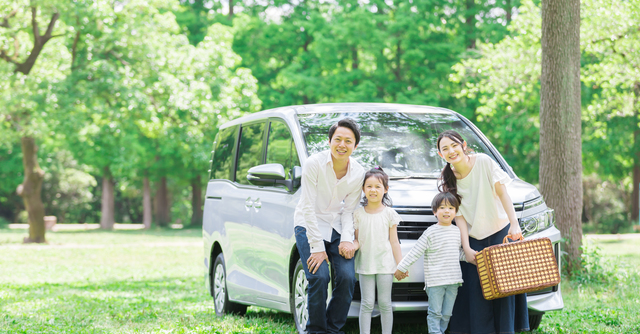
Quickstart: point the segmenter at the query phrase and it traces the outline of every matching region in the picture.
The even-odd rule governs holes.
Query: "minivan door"
[[[254,241],[254,245],[262,251],[253,268],[254,274],[263,279],[264,285],[256,294],[260,304],[268,307],[285,311],[289,311],[288,303],[289,297],[289,275],[290,255],[295,243],[293,232],[293,220],[295,208],[299,199],[299,194],[295,191],[300,187],[296,187],[291,192],[283,185],[262,186],[254,191],[257,197],[253,207],[254,211],[252,223],[259,235]],[[267,137],[265,164],[282,164],[289,180],[293,179],[293,171],[295,166],[300,166],[298,152],[290,131],[283,119],[271,119]]]
[[[252,225],[253,209],[256,198],[255,191],[257,187],[250,184],[247,179],[247,172],[251,167],[261,164],[264,159],[264,153],[263,149],[266,121],[262,121],[243,124],[240,130],[240,136],[237,151],[237,162],[233,178],[233,188],[223,195],[226,207],[222,209],[230,213],[225,216],[224,228],[228,242],[225,254],[227,277],[227,287],[230,299],[251,303],[255,303],[255,291],[261,287],[260,278],[255,275],[253,268],[256,264],[254,260],[256,252],[262,251],[255,246],[256,230]]]

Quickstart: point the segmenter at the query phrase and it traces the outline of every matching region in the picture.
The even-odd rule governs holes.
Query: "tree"
[[[46,104],[46,86],[60,79],[65,70],[65,66],[60,64],[66,54],[60,50],[60,42],[49,48],[44,48],[57,35],[53,33],[60,16],[59,7],[52,3],[47,6],[40,6],[35,2],[20,1],[1,6],[10,10],[0,11],[0,27],[5,28],[0,37],[0,58],[4,61],[0,68],[0,74],[7,87],[1,94],[7,103],[4,108],[2,118],[9,123],[11,131],[20,137],[23,156],[24,180],[17,188],[16,192],[22,197],[29,219],[29,236],[23,241],[40,243],[45,242],[44,209],[41,194],[44,173],[38,162],[36,138],[45,127],[41,117],[36,112]],[[42,22],[46,28],[41,28]]]
[[[547,204],[556,210],[556,222],[566,242],[569,270],[576,269],[580,266],[582,239],[581,219],[582,205],[581,114],[580,51],[580,0],[549,0],[542,2],[542,32],[541,37],[542,55],[540,109],[540,188]]]

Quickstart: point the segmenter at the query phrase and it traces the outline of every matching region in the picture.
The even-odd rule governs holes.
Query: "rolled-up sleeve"
[[[315,208],[318,181],[319,163],[316,159],[309,159],[303,166],[301,182],[301,188],[302,192],[300,200],[301,204],[301,210],[304,220],[311,253],[316,253],[325,251],[325,248],[321,232],[318,226]]]
[[[341,223],[342,227],[341,236],[341,242],[345,241],[349,242],[353,242],[354,238],[354,229],[353,214],[359,203],[362,191],[362,182],[354,182],[355,186],[354,187],[344,200],[344,208],[341,215]]]

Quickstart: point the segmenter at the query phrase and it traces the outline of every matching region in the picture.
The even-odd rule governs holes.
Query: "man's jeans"
[[[448,326],[449,320],[450,319],[460,284],[453,284],[449,285],[437,286],[427,288],[428,302],[429,303],[428,310],[427,322],[429,334],[441,334],[445,332]]]
[[[328,285],[330,281],[330,273],[328,264],[324,261],[314,275],[308,271],[307,260],[310,256],[310,248],[305,228],[297,225],[294,230],[298,249],[308,282],[308,311],[309,315],[306,329],[308,333],[337,333],[345,324],[350,306],[356,281],[355,277],[354,258],[347,260],[339,254],[340,234],[333,230],[330,242],[324,241],[327,255],[331,264],[334,277],[332,296],[328,308],[326,304]]]

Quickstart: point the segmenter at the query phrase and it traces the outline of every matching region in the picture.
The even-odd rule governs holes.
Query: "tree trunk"
[[[639,221],[640,215],[640,143],[640,129],[636,127],[634,134],[633,151],[634,163],[632,180],[633,178],[632,195],[631,215],[632,225]],[[634,87],[634,93],[635,97],[634,104],[634,123],[637,124],[640,122],[640,82],[635,82]]]
[[[145,175],[143,182],[143,225],[145,229],[149,229],[151,227],[152,219],[151,191],[150,190],[149,178]]]
[[[114,184],[112,176],[110,172],[109,167],[104,167],[104,172],[102,184],[102,195],[101,212],[100,229],[111,230],[114,228],[115,220],[115,211],[114,188]]]
[[[511,0],[506,0],[506,7],[505,5],[506,17],[507,24],[508,26],[511,22],[512,18],[512,9]]]
[[[159,226],[163,227],[167,227],[170,221],[170,206],[168,197],[167,182],[166,177],[162,177],[158,185],[155,198],[156,210],[156,220]]]
[[[565,248],[568,254],[567,269],[571,272],[580,267],[582,231],[581,227],[582,199],[581,123],[580,72],[580,4],[579,0],[549,0],[542,2],[542,63],[541,86],[540,129],[540,187],[548,206],[555,209],[557,225],[566,241]]]
[[[229,0],[228,4],[229,6],[229,11],[228,18],[231,19],[233,17],[234,13],[234,2],[233,0]]]
[[[37,146],[33,137],[21,137],[21,143],[23,155],[24,181],[16,190],[17,194],[22,197],[28,215],[29,227],[29,236],[23,239],[23,243],[42,243],[46,242],[45,237],[44,210],[44,206],[41,197],[41,191],[45,172],[39,166],[37,155]]]
[[[467,49],[475,49],[476,47],[475,25],[476,21],[475,14],[476,16],[476,9],[475,0],[466,0],[466,13],[465,17],[466,35],[467,41],[466,43]]]
[[[190,226],[202,226],[203,213],[202,206],[202,194],[201,177],[197,176],[191,183],[192,193],[192,214]]]

